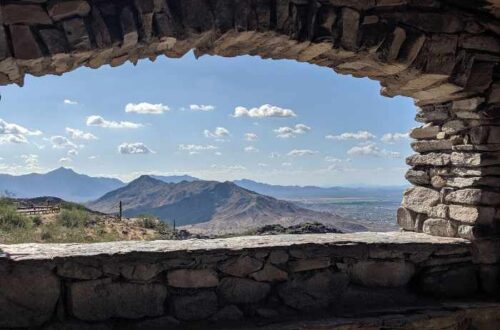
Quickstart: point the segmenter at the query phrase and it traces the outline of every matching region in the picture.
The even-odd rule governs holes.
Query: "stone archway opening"
[[[129,61],[135,63],[142,58],[153,59],[160,55],[178,58],[193,49],[197,57],[205,54],[229,57],[248,54],[273,59],[292,59],[333,69],[338,73],[374,79],[382,84],[381,94],[390,97],[397,95],[412,97],[419,111],[415,119],[423,124],[412,132],[414,155],[406,160],[412,168],[405,177],[415,186],[406,192],[398,216],[398,222],[404,230],[424,232],[432,235],[472,239],[497,236],[497,208],[499,200],[497,167],[500,163],[497,120],[500,100],[500,90],[498,61],[500,52],[498,8],[494,3],[456,4],[444,1],[380,0],[341,1],[199,0],[92,1],[74,0],[13,3],[7,2],[2,5],[3,25],[0,29],[0,84],[23,84],[24,75],[62,74],[81,66],[97,68],[105,64],[117,66]]]
[[[500,243],[498,239],[500,215],[500,130],[499,126],[500,94],[500,8],[497,1],[379,0],[71,0],[28,1],[2,1],[0,33],[0,84],[22,83],[24,75],[62,74],[82,66],[97,68],[105,64],[115,66],[161,55],[178,58],[193,49],[198,56],[205,54],[230,57],[245,54],[298,60],[333,69],[338,72],[380,81],[384,96],[402,95],[414,98],[419,111],[416,119],[423,124],[411,133],[416,154],[408,158],[409,170],[406,177],[414,186],[405,193],[397,221],[404,230],[427,233],[438,237],[408,233],[338,236],[316,236],[264,239],[255,237],[171,245],[167,242],[106,244],[87,247],[80,245],[36,245],[0,246],[6,253],[0,255],[0,327],[34,327],[64,323],[79,326],[100,324],[105,327],[127,325],[142,329],[172,323],[171,314],[184,322],[213,320],[216,315],[257,316],[268,317],[276,304],[295,311],[318,310],[339,301],[345,294],[355,302],[386,301],[386,296],[399,298],[412,300],[416,297],[406,295],[410,288],[418,294],[469,298],[479,292],[498,295],[500,272]],[[482,306],[461,312],[448,324],[462,326],[469,323],[478,328],[498,324],[498,307]],[[383,292],[379,297],[369,296],[374,292]]]

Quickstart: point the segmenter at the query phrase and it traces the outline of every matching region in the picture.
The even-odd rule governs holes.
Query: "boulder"
[[[458,226],[448,220],[442,219],[431,219],[424,220],[423,227],[423,232],[427,234],[435,236],[448,237],[456,237],[458,233]]]
[[[251,274],[250,277],[260,282],[277,282],[286,281],[288,277],[288,273],[282,270],[271,264],[266,264],[263,269],[257,272]]]
[[[91,261],[89,265],[82,262],[72,261],[71,260],[65,262],[57,267],[57,272],[59,276],[69,278],[85,280],[91,280],[99,278],[102,274],[102,271],[96,263],[92,264]]]
[[[435,139],[437,135],[440,131],[440,127],[436,126],[431,123],[430,123],[417,128],[414,128],[410,133],[410,137],[414,139]]]
[[[173,298],[173,307],[175,316],[180,319],[188,321],[201,320],[208,318],[217,312],[218,306],[217,297],[215,293],[211,291],[204,291],[191,295],[177,296]]]
[[[461,204],[476,205],[483,205],[494,206],[500,204],[500,193],[489,191],[482,189],[461,189],[447,194],[445,197],[445,201],[449,203]]]
[[[280,265],[284,264],[289,260],[289,256],[287,252],[284,250],[274,250],[270,252],[268,259],[269,262],[276,265]]]
[[[214,270],[206,269],[181,269],[168,272],[167,277],[168,285],[173,287],[184,288],[206,288],[215,287],[219,284],[219,280],[217,274]]]
[[[255,303],[266,298],[272,288],[269,284],[247,279],[232,277],[224,277],[221,281],[217,289],[217,291],[220,297],[228,302],[236,304],[244,304]]]
[[[161,284],[141,284],[117,282],[113,282],[109,279],[104,279],[100,280],[87,281],[71,283],[69,286],[69,303],[72,315],[81,320],[88,321],[100,321],[112,318],[118,318],[137,319],[145,317],[149,317],[160,316],[164,314],[164,303],[167,296],[167,288]]]
[[[494,222],[495,212],[495,208],[489,207],[468,206],[454,205],[449,205],[449,214],[450,218],[459,221],[469,224],[490,224]]]
[[[91,9],[87,1],[83,0],[69,0],[57,1],[58,0],[50,2],[47,8],[50,16],[54,21],[58,21],[75,16],[83,17],[89,14]]]
[[[367,287],[398,287],[405,286],[411,279],[415,273],[415,266],[411,263],[403,261],[360,261],[350,267],[349,272],[352,282]]]
[[[57,303],[60,297],[60,280],[49,270],[39,266],[33,266],[15,265],[11,268],[7,266],[5,270],[0,266],[0,328],[32,328],[40,326],[51,318],[55,311]]]

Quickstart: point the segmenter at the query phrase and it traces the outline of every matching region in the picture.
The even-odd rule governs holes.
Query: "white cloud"
[[[97,138],[96,136],[90,133],[81,131],[81,130],[70,128],[67,127],[66,130],[66,134],[70,136],[71,139],[76,140],[96,140]]]
[[[286,167],[291,167],[292,165],[292,163],[288,162],[283,162],[281,165],[281,166]]]
[[[213,150],[217,150],[219,148],[218,147],[211,145],[202,145],[186,144],[182,144],[180,145],[179,146],[179,150],[184,151],[186,151],[191,155],[197,154],[203,151]]]
[[[327,156],[323,159],[327,162],[334,163],[338,163],[343,161],[341,159],[329,156]]]
[[[140,102],[142,103],[128,103],[125,108],[125,112],[127,113],[148,114],[162,114],[171,110],[170,109],[169,107],[160,103],[161,104],[153,104],[145,102]]]
[[[78,105],[78,102],[73,100],[67,99],[66,98],[63,102],[64,104],[69,105]]]
[[[279,107],[268,104],[264,104],[258,108],[254,108],[248,109],[244,107],[240,106],[236,107],[234,111],[233,117],[249,117],[254,118],[277,117],[296,117],[296,114],[292,110]]]
[[[244,151],[248,153],[254,153],[259,152],[259,149],[256,148],[252,146],[248,146],[244,148]]]
[[[148,154],[155,153],[154,151],[149,148],[143,143],[138,142],[136,143],[123,143],[117,147],[120,154],[125,154],[129,155],[134,154]]]
[[[39,162],[39,156],[35,154],[24,154],[26,155],[21,155],[21,157],[24,161],[26,169],[31,170],[36,170],[40,169]]]
[[[89,156],[88,159],[90,160],[94,160],[98,158],[98,156],[92,155],[93,156]]]
[[[254,141],[258,140],[258,135],[254,133],[246,133],[245,136],[245,140],[248,141]]]
[[[215,110],[215,106],[211,105],[203,105],[191,104],[190,107],[191,110],[194,111],[208,112],[213,111]]]
[[[74,157],[78,155],[78,151],[76,149],[73,149],[69,150],[67,154],[69,155],[67,156],[71,156]]]
[[[56,149],[72,148],[75,149],[79,147],[67,138],[63,136],[52,136],[50,139],[51,144],[52,142],[52,147]]]
[[[298,124],[293,127],[281,127],[273,131],[277,134],[277,137],[282,138],[289,138],[294,137],[298,135],[304,134],[310,131],[311,131],[311,127],[308,126],[303,124]]]
[[[257,165],[260,167],[268,167],[268,164],[264,163],[258,163]]]
[[[378,157],[397,158],[401,157],[400,153],[378,148],[374,143],[368,143],[366,144],[358,145],[348,150],[348,155],[357,156],[371,156]]]
[[[289,156],[295,156],[299,157],[313,155],[318,153],[319,152],[307,149],[295,149],[286,154]]]
[[[229,130],[223,127],[216,127],[214,131],[206,130],[204,132],[205,137],[210,138],[224,138],[229,136],[230,134]]]
[[[63,164],[67,164],[72,162],[72,159],[67,157],[64,157],[59,159],[59,163]]]
[[[17,124],[7,122],[0,118],[0,144],[11,143],[21,144],[22,143],[28,143],[27,136],[38,136],[42,134],[42,132],[38,130],[31,130]]]
[[[110,121],[106,120],[102,117],[97,115],[93,115],[88,117],[86,122],[87,126],[98,126],[104,128],[126,128],[133,129],[143,127],[143,125],[142,124],[125,121],[119,121],[121,122],[114,121]]]
[[[326,139],[339,140],[358,140],[367,141],[375,138],[377,137],[373,134],[367,131],[359,131],[357,132],[349,132],[343,133],[339,135],[328,135],[327,134]]]
[[[409,139],[409,133],[387,133],[382,136],[381,141],[387,143],[393,143],[401,140],[408,139]]]

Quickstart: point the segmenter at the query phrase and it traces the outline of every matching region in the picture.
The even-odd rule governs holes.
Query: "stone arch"
[[[398,212],[398,222],[404,230],[424,232],[439,236],[452,236],[473,239],[497,236],[500,218],[500,110],[500,7],[496,1],[394,0],[87,0],[25,0],[19,1],[2,1],[2,24],[0,28],[0,84],[23,83],[24,75],[62,74],[82,66],[97,68],[105,64],[117,66],[129,61],[134,63],[143,58],[154,60],[157,56],[180,57],[193,49],[197,57],[207,54],[229,57],[246,54],[275,59],[292,59],[333,69],[338,73],[374,79],[381,83],[383,96],[403,95],[414,98],[418,109],[416,120],[424,124],[412,131],[414,155],[406,159],[411,168],[406,177],[414,186],[405,193],[402,207]]]

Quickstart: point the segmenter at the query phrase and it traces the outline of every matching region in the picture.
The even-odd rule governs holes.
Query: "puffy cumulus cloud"
[[[390,151],[383,149],[381,149],[373,143],[369,143],[365,144],[362,144],[354,147],[348,150],[347,154],[353,156],[370,156],[377,157],[396,158],[400,158],[401,154],[398,152]]]
[[[409,139],[409,133],[387,133],[382,136],[381,141],[387,143],[393,143],[397,142],[401,140]]]
[[[225,138],[230,136],[230,131],[223,127],[216,127],[214,131],[206,130],[204,132],[205,137],[210,138]]]
[[[180,144],[179,146],[179,150],[181,151],[185,151],[192,155],[197,154],[204,151],[216,150],[219,148],[218,147],[211,145],[205,145],[185,144]]]
[[[72,159],[68,157],[64,157],[59,159],[59,163],[64,164],[68,164],[72,162]]]
[[[75,140],[96,140],[97,138],[96,136],[91,133],[82,131],[80,130],[67,127],[65,130],[67,135],[72,139]]]
[[[246,133],[245,136],[245,140],[248,141],[257,141],[258,139],[258,135],[254,133]]]
[[[256,148],[252,146],[248,146],[244,148],[244,151],[248,153],[255,153],[259,152],[259,149]]]
[[[294,137],[298,135],[304,134],[310,131],[311,131],[311,127],[308,126],[303,124],[298,124],[293,127],[281,127],[273,131],[277,134],[277,137],[282,138],[289,138]]]
[[[292,110],[279,107],[268,104],[266,104],[256,108],[250,108],[250,109],[240,106],[236,107],[234,111],[233,117],[237,118],[240,117],[260,118],[273,117],[279,117],[283,118],[290,117],[296,117],[296,113]]]
[[[106,120],[102,117],[97,115],[92,115],[87,118],[86,125],[89,126],[96,126],[104,128],[117,128],[134,129],[139,128],[144,126],[142,124],[126,121],[119,121],[121,122],[114,121],[110,121]]]
[[[318,153],[319,152],[308,149],[296,149],[292,150],[286,155],[296,157],[308,156],[313,155]]]
[[[327,134],[326,139],[339,140],[356,140],[367,141],[375,138],[377,137],[373,134],[367,131],[359,131],[357,132],[349,132],[343,133],[339,135],[328,135]]]
[[[79,147],[78,146],[67,138],[63,136],[52,136],[49,140],[51,143],[53,148],[57,149],[61,149],[68,148],[76,149]]]
[[[196,104],[192,104],[188,107],[193,111],[210,112],[215,110],[215,106],[211,105],[205,105],[201,104],[201,105]]]
[[[125,108],[125,112],[127,113],[148,114],[162,114],[171,110],[170,109],[169,107],[160,103],[161,104],[153,104],[145,102],[140,102],[142,103],[128,103]]]
[[[118,152],[121,154],[128,155],[147,154],[156,153],[148,147],[143,143],[139,142],[136,143],[122,143],[122,144],[118,146]]]
[[[78,102],[73,100],[67,99],[66,98],[63,102],[64,104],[69,105],[78,105]]]
[[[327,162],[334,163],[338,163],[342,162],[342,159],[337,158],[335,157],[327,156],[323,159]]]
[[[17,124],[9,123],[2,119],[0,119],[0,144],[12,143],[19,144],[24,143],[28,143],[27,136],[38,136],[42,134],[42,132],[38,130],[31,130],[27,128]]]

